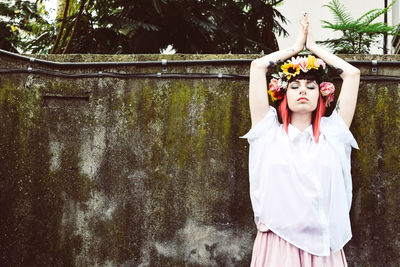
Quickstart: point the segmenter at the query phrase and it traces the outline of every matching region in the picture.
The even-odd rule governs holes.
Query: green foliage
[[[333,39],[329,39],[319,42],[326,45],[332,49],[334,53],[347,54],[358,54],[369,53],[372,44],[376,43],[378,38],[384,34],[393,35],[397,35],[396,30],[399,25],[389,26],[382,22],[377,22],[373,23],[378,17],[388,12],[396,1],[394,0],[388,7],[381,9],[373,9],[367,12],[357,19],[355,20],[347,10],[344,5],[337,0],[331,0],[325,7],[329,8],[330,12],[334,15],[334,23],[322,20],[324,29],[325,28],[333,29],[335,31],[341,31],[343,35],[339,38]]]
[[[0,5],[0,17],[2,18],[0,21],[0,48],[11,51],[16,52],[19,50],[23,51],[42,52],[46,52],[46,46],[50,45],[53,39],[54,29],[53,25],[49,24],[45,17],[47,13],[44,7],[42,0],[36,0],[35,2],[24,0],[4,0]]]
[[[286,23],[285,17],[278,11],[274,7],[284,0],[224,0],[134,0],[82,0],[71,3],[67,17],[65,18],[60,40],[53,52],[62,54],[72,35],[73,37],[67,53],[158,53],[170,45],[179,53],[258,53],[262,50],[267,53],[277,50],[278,46],[275,34],[287,36],[287,32],[281,25]],[[11,34],[19,39],[13,43],[13,48],[17,47],[21,50],[36,53],[47,53],[52,49],[63,18],[59,17],[55,23],[49,24],[38,12],[37,3],[32,5],[32,13],[37,15],[36,19],[31,22],[25,31],[35,38],[22,40],[19,32]],[[78,11],[76,7],[80,5],[82,1],[86,2],[78,23],[75,25]],[[9,17],[12,12],[8,15],[2,12],[3,16]],[[10,29],[11,25],[7,24],[5,28]],[[15,0],[13,2],[28,2]],[[58,12],[61,17],[62,12]]]

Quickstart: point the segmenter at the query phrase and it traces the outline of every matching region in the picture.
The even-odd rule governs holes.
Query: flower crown
[[[319,78],[323,78],[323,76],[327,76],[328,70],[324,61],[311,55],[306,56],[298,56],[295,58],[293,57],[285,62],[278,62],[276,69],[276,73],[271,74],[272,78],[269,84],[268,94],[270,95],[273,102],[277,100],[281,100],[286,92],[289,81],[294,77],[303,73],[307,73],[315,76]],[[334,99],[334,93],[335,89],[334,85],[330,82],[323,82],[319,85],[321,94],[324,99],[327,107]]]

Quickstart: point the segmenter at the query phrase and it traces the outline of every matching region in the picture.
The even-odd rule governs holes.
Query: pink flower
[[[292,57],[291,62],[294,64],[299,66],[301,70],[301,71],[306,72],[308,72],[309,69],[307,68],[308,62],[308,61],[307,57],[303,57],[297,56],[296,58]]]
[[[281,88],[280,89],[279,82],[277,79],[273,78],[273,80],[272,78],[269,84],[269,89],[270,91],[274,91],[279,92]]]
[[[322,82],[320,85],[320,91],[323,97],[324,96],[329,96],[333,94],[335,90],[335,88],[333,84],[329,82]]]
[[[334,94],[335,88],[333,84],[329,82],[322,82],[320,85],[320,89],[321,95],[325,98],[326,106],[329,106],[330,104],[334,99]]]
[[[299,61],[300,57],[298,55],[295,59],[295,57],[290,58],[292,59],[289,61],[296,65],[300,64],[299,63]]]
[[[326,63],[322,60],[323,59],[317,58],[316,63],[318,66],[321,66],[321,64],[324,70],[326,67]]]
[[[326,106],[328,107],[330,104],[334,99],[334,95],[332,94],[330,95],[326,98]]]
[[[302,57],[298,59],[298,64],[300,68],[303,72],[308,72],[309,69],[307,68],[308,64],[308,59],[306,57]]]

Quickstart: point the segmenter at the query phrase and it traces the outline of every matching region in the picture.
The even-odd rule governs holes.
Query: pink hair
[[[317,107],[315,111],[313,113],[312,123],[313,127],[313,133],[316,143],[318,143],[320,134],[320,122],[321,118],[324,114],[326,109],[326,104],[321,95],[320,93],[319,97]],[[291,120],[290,115],[290,111],[288,107],[286,94],[284,94],[283,99],[280,104],[279,107],[279,112],[284,128],[284,129],[288,134],[288,126]]]

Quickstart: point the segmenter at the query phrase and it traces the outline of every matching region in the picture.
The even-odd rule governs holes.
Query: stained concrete
[[[251,249],[256,234],[248,191],[248,145],[246,140],[239,139],[250,127],[248,100],[248,82],[244,80],[202,79],[168,79],[64,78],[35,74],[0,74],[0,147],[1,265],[8,266],[248,266],[251,258]],[[352,154],[353,192],[352,220],[353,238],[344,249],[350,266],[399,266],[400,251],[399,221],[397,212],[400,201],[399,163],[400,89],[397,81],[361,82],[359,100],[354,121],[351,128],[361,149]],[[215,59],[228,58],[255,58],[259,55],[41,55],[36,57],[58,61],[119,61]],[[248,74],[249,66],[241,64],[217,65],[169,66],[167,72],[192,72]],[[162,71],[160,67],[117,67],[105,69],[66,69],[61,71],[78,73],[104,71],[155,73]],[[0,68],[27,67],[27,63],[1,56]],[[349,59],[400,60],[399,56],[345,56]],[[392,67],[378,67],[378,74],[399,75],[399,70]],[[362,74],[370,74],[370,67],[361,67]]]

